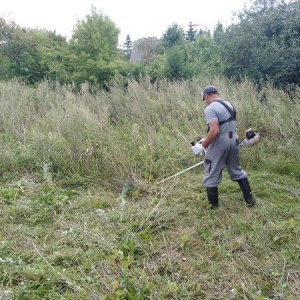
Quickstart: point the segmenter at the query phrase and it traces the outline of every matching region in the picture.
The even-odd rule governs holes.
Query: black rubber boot
[[[246,177],[239,180],[238,179],[238,183],[242,191],[243,195],[243,197],[245,201],[249,206],[253,207],[255,205],[255,201],[252,195],[252,194],[249,182],[247,178],[248,177]]]
[[[211,205],[211,209],[215,209],[219,207],[218,198],[218,187],[206,187],[208,201]]]

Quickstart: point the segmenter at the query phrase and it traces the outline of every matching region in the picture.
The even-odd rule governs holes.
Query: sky
[[[208,29],[213,30],[215,25],[220,21],[226,26],[231,25],[234,21],[232,17],[234,11],[242,10],[247,0],[187,0],[181,1],[177,0],[151,0],[147,1],[139,0],[46,0],[1,0],[0,11],[0,17],[2,17],[7,21],[12,20],[20,26],[24,27],[53,30],[69,39],[78,20],[84,20],[86,15],[90,14],[92,6],[104,15],[109,17],[120,31],[119,40],[119,44],[123,44],[128,33],[132,41],[142,38],[151,37],[156,37],[160,38],[170,25],[176,23],[187,32],[189,22],[196,24],[195,29]]]

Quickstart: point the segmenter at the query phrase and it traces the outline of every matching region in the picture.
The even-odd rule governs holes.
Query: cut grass
[[[250,209],[243,203],[238,185],[224,176],[220,189],[220,209],[211,211],[206,200],[205,190],[201,184],[201,169],[196,169],[168,182],[163,186],[141,186],[141,182],[133,182],[131,193],[117,193],[99,186],[67,189],[54,183],[50,185],[35,183],[34,178],[19,182],[2,184],[0,192],[1,219],[0,252],[0,299],[298,299],[300,295],[298,284],[300,275],[299,208],[299,189],[297,180],[292,176],[256,171],[250,172],[249,177],[256,200],[256,207]]]

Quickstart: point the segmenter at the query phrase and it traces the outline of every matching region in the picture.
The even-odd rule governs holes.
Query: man
[[[239,160],[239,140],[236,127],[236,112],[234,107],[227,101],[225,101],[219,97],[219,92],[215,86],[210,85],[205,87],[202,93],[203,99],[208,105],[205,109],[205,114],[208,130],[206,138],[201,140],[195,146],[191,147],[195,154],[201,154],[206,148],[205,161],[205,175],[203,179],[203,184],[206,188],[208,200],[212,209],[218,208],[219,204],[218,195],[218,186],[221,182],[223,169],[226,165],[229,175],[233,181],[237,181],[242,191],[245,202],[250,206],[254,206],[255,202],[252,195],[250,185],[248,181],[246,172],[241,168]]]

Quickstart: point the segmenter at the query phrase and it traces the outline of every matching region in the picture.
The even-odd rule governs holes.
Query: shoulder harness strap
[[[215,102],[219,102],[220,103],[228,110],[231,115],[232,116],[227,119],[223,121],[219,122],[219,126],[223,125],[223,124],[233,120],[235,121],[236,119],[236,110],[233,106],[233,109],[226,104],[223,100],[215,100]]]

